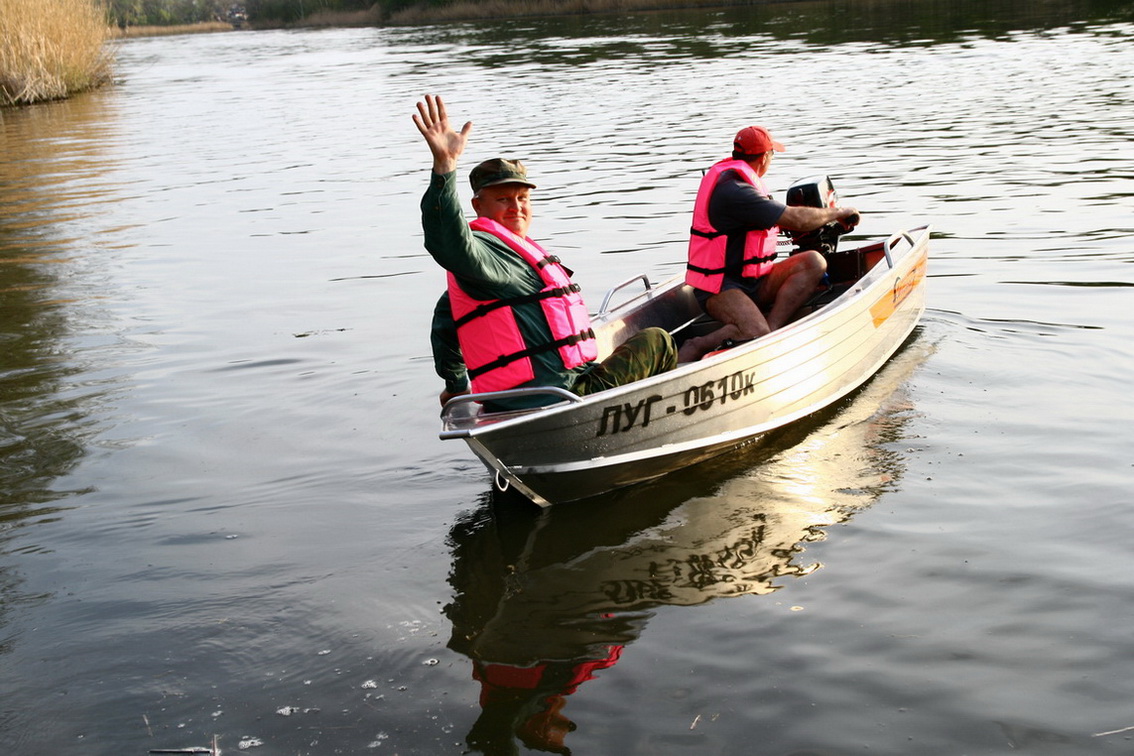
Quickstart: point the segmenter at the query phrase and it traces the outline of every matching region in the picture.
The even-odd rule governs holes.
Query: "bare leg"
[[[819,252],[810,251],[794,255],[776,264],[759,289],[759,304],[772,309],[766,318],[757,303],[741,290],[729,289],[707,299],[704,308],[710,316],[726,325],[704,336],[689,339],[682,346],[679,353],[679,363],[697,361],[727,339],[742,341],[757,338],[784,326],[813,293],[826,270],[826,261]]]
[[[771,311],[766,319],[770,330],[775,330],[787,324],[795,313],[814,292],[826,269],[826,261],[819,252],[809,251],[794,255],[775,265],[759,290],[760,302],[766,306],[771,305]]]
[[[705,309],[708,315],[725,324],[722,328],[703,336],[688,339],[682,346],[679,353],[679,362],[692,362],[700,359],[726,339],[749,340],[764,335],[771,330],[760,309],[745,292],[737,289],[730,289],[715,295],[706,300]]]

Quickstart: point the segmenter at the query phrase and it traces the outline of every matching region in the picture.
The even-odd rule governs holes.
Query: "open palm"
[[[417,103],[418,113],[413,116],[413,121],[425,139],[433,155],[434,163],[434,172],[442,174],[455,170],[458,158],[463,152],[472,128],[472,122],[466,122],[460,132],[455,131],[450,125],[445,106],[439,95],[425,95],[425,101]]]

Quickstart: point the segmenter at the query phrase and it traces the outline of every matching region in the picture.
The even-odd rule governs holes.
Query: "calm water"
[[[212,746],[263,754],[572,752],[576,754],[1128,754],[1134,751],[1134,418],[1130,398],[1134,244],[1134,13],[1127,2],[1061,5],[902,3],[790,4],[716,12],[539,20],[410,29],[242,33],[129,41],[118,52],[118,86],[70,101],[2,113],[0,141],[0,750],[7,754],[143,754],[152,749]],[[734,456],[604,500],[537,513],[513,501],[492,502],[488,476],[461,444],[440,441],[426,328],[442,275],[421,248],[417,203],[428,179],[429,154],[409,118],[424,92],[444,93],[456,119],[476,122],[466,164],[501,153],[525,159],[538,185],[534,234],[565,257],[592,300],[635,272],[660,280],[681,271],[689,212],[701,168],[720,157],[739,125],[763,121],[788,147],[768,178],[777,194],[800,177],[828,172],[846,201],[865,211],[864,235],[933,222],[929,310],[914,339],[862,393],[780,437],[766,450]]]

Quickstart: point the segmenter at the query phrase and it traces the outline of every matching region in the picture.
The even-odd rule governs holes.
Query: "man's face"
[[[521,237],[526,237],[532,218],[530,199],[530,188],[521,184],[503,184],[483,188],[472,199],[473,208],[479,217],[486,217],[499,223]]]
[[[762,154],[761,159],[755,167],[755,170],[758,176],[763,177],[767,173],[771,166],[775,153],[776,152],[770,150]]]

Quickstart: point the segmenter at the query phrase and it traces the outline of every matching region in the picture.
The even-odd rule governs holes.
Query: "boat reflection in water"
[[[517,740],[529,749],[568,754],[565,737],[575,726],[564,712],[566,698],[597,673],[616,664],[624,647],[640,636],[656,606],[701,604],[717,598],[774,592],[786,577],[810,574],[820,566],[805,559],[805,544],[825,539],[825,527],[844,521],[896,486],[903,470],[903,453],[891,448],[913,410],[901,387],[927,354],[916,335],[859,393],[746,455],[739,453],[603,497],[539,510],[523,500],[493,500],[489,493],[480,507],[458,521],[451,532],[453,601],[444,609],[453,626],[449,647],[473,660],[473,675],[481,684],[481,714],[466,738],[471,749],[488,754],[517,753]]]

